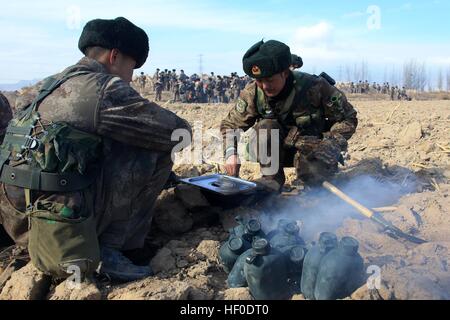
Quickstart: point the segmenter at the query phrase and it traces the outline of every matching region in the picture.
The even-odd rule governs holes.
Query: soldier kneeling
[[[227,174],[238,176],[240,164],[237,147],[238,136],[237,129],[246,131],[252,127],[256,132],[256,143],[251,143],[250,153],[255,155],[260,164],[263,178],[259,181],[273,191],[280,191],[285,183],[284,167],[295,167],[298,179],[305,183],[312,184],[320,182],[332,176],[338,169],[338,163],[343,161],[341,152],[346,151],[347,141],[355,132],[357,125],[357,113],[344,94],[334,86],[334,80],[324,73],[318,76],[290,70],[291,54],[289,47],[283,43],[272,40],[265,43],[261,41],[251,47],[243,57],[243,68],[246,74],[254,79],[241,93],[238,101],[221,124],[221,131],[224,138],[226,166]],[[266,145],[268,150],[277,150],[279,162],[275,173],[273,172],[274,164],[266,161],[257,146]],[[272,141],[272,130],[277,130],[276,141]],[[234,130],[234,137],[228,136]]]

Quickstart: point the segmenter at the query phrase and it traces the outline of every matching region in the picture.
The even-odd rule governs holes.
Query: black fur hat
[[[271,40],[266,42],[261,41],[252,46],[246,53],[243,58],[243,69],[246,74],[253,78],[259,79],[269,77],[288,69],[291,63],[291,55],[290,48],[284,43],[275,40]]]
[[[116,49],[136,60],[136,64],[135,69],[140,68],[145,62],[148,56],[149,50],[149,40],[146,32],[142,29],[136,26],[128,20],[122,17],[111,20],[97,19],[89,21],[85,26],[79,40],[78,47],[85,54],[87,48],[96,46],[108,49]]]

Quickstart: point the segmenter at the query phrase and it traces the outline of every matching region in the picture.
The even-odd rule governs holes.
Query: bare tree
[[[420,63],[415,60],[411,60],[411,61],[404,63],[403,70],[403,84],[407,89],[411,89],[420,91],[424,91],[427,84],[427,78],[426,67],[425,63]]]
[[[450,66],[447,70],[446,78],[446,82],[447,86],[446,87],[448,92],[450,92]]]
[[[440,68],[438,72],[437,85],[437,89],[440,91],[438,92],[442,92],[444,88],[444,84],[443,73],[442,69]]]
[[[389,81],[391,86],[399,85],[399,73],[395,65],[392,66],[392,67]]]
[[[383,83],[386,83],[388,80],[388,67],[386,64],[384,71],[383,79]]]
[[[351,66],[347,64],[345,67],[346,81],[350,82],[353,81],[353,82],[355,81],[352,77],[352,75]]]

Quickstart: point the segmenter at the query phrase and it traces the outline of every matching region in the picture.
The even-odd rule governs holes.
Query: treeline
[[[394,66],[390,67],[386,66],[384,70],[384,74],[376,77],[378,79],[383,78],[383,83],[387,83],[404,87],[409,90],[414,90],[419,92],[430,91],[450,91],[450,66],[446,69],[441,67],[433,72],[427,66],[425,62],[421,62],[413,58],[412,60],[405,62],[402,67],[398,67]],[[342,82],[352,82],[357,83],[360,81],[367,81],[372,82],[373,75],[370,74],[368,61],[363,61],[350,65],[340,66],[338,70],[338,78]]]

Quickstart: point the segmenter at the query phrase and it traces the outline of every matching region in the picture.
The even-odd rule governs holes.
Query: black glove
[[[346,139],[339,133],[335,132],[327,132],[323,134],[324,140],[330,140],[337,144],[340,147],[341,151],[346,152],[348,148],[348,143]]]
[[[335,167],[339,163],[343,164],[343,158],[341,152],[341,148],[337,141],[333,139],[324,139],[313,151],[308,157],[309,160],[318,160],[326,164],[331,167]]]
[[[290,148],[294,148],[301,152],[301,153],[306,155],[311,153],[315,149],[318,147],[322,140],[314,136],[301,136],[298,128],[293,126],[290,130],[287,136],[284,141],[284,146]]]

